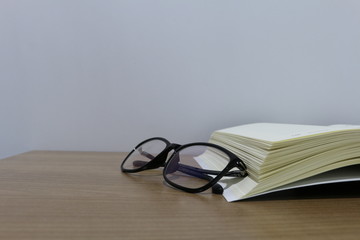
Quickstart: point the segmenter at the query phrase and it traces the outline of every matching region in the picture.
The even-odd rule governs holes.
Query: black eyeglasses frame
[[[199,193],[204,191],[212,187],[213,193],[221,194],[223,192],[223,188],[217,183],[221,178],[225,176],[242,177],[247,177],[246,166],[242,160],[233,153],[225,148],[221,146],[212,143],[204,142],[195,142],[182,145],[173,143],[162,137],[154,137],[145,140],[138,144],[136,146],[127,156],[123,161],[121,165],[121,171],[125,173],[135,173],[147,170],[154,169],[161,167],[164,167],[163,172],[163,176],[166,182],[170,185],[176,188],[186,192],[193,193]],[[206,170],[185,165],[182,167],[186,169],[188,175],[196,174],[196,177],[203,178],[209,181],[208,183],[201,187],[197,188],[188,188],[177,184],[168,179],[165,174],[168,166],[174,156],[176,156],[176,153],[186,148],[199,145],[200,146],[206,146],[214,148],[219,150],[226,154],[229,158],[229,162],[222,171],[218,171]],[[164,142],[166,146],[158,155],[154,157],[148,162],[142,166],[138,168],[134,169],[127,169],[123,167],[126,161],[132,154],[135,151],[142,145],[153,140],[159,140]],[[230,171],[234,168],[240,169],[238,171]],[[168,154],[172,151],[174,152],[168,158]],[[217,177],[212,177],[206,174],[215,175]]]

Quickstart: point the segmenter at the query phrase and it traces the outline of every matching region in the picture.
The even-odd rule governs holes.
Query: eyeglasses
[[[165,138],[155,137],[146,140],[138,144],[128,155],[121,164],[121,171],[127,173],[133,173],[163,167],[163,176],[166,182],[177,189],[192,193],[198,193],[211,188],[213,193],[219,194],[223,194],[223,188],[218,182],[222,177],[230,178],[247,177],[246,167],[242,160],[228,150],[215,144],[203,142],[193,143],[182,145],[171,143]],[[170,157],[168,158],[169,153],[171,153]]]

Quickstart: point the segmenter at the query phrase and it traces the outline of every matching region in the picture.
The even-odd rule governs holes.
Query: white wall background
[[[0,0],[0,158],[32,149],[113,151],[127,151],[142,139],[154,136],[163,136],[180,143],[196,141],[206,141],[214,130],[252,122],[276,122],[323,125],[338,123],[360,124],[360,1],[340,0],[303,0],[299,1],[277,0],[220,1],[148,0]]]

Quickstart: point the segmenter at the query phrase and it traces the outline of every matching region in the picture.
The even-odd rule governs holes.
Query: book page
[[[229,182],[224,189],[223,195],[228,202],[236,201],[255,197],[271,193],[276,192],[292,189],[317,185],[335,183],[355,181],[360,181],[360,164],[344,167],[340,168],[326,172],[307,178],[288,184],[266,191],[256,194],[248,194],[259,184],[247,177],[240,181],[234,182]]]
[[[328,126],[306,125],[287,124],[267,123],[256,123],[254,124],[250,124],[238,126],[216,131],[217,132],[221,133],[238,135],[242,137],[261,140],[261,141],[274,142],[282,141],[297,138],[318,134],[336,131],[343,130],[356,129],[360,129],[360,126],[354,125],[334,125]]]
[[[326,184],[335,183],[355,181],[360,181],[360,165],[355,165],[351,166],[345,167],[320,174],[292,183],[267,191],[257,195],[251,196],[252,197],[258,196],[274,192],[282,191],[292,189],[303,187]]]

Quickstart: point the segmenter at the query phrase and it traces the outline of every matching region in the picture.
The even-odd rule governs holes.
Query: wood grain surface
[[[209,193],[191,194],[179,191],[164,184],[160,169],[146,174],[122,174],[118,166],[126,154],[123,153],[75,152],[33,151],[12,157],[0,160],[0,239],[180,239],[360,239],[360,187],[359,183],[312,188],[305,190],[295,190],[239,202],[229,203],[221,196]]]

